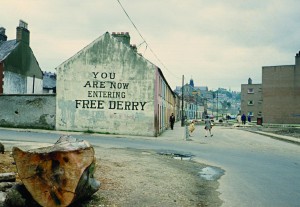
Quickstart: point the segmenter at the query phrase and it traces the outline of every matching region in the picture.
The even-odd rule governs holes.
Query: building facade
[[[248,84],[242,84],[241,87],[241,114],[245,114],[247,116],[251,115],[250,116],[252,121],[257,121],[257,118],[261,118],[262,116],[262,108],[263,104],[262,95],[262,84],[253,84],[251,78],[248,79]]]
[[[12,40],[7,40],[7,36],[5,35],[5,31],[4,27],[0,28],[0,94],[32,94],[36,93],[40,94],[43,90],[43,77],[42,72],[36,59],[30,47],[30,33],[28,29],[28,24],[20,19],[19,25],[16,30],[16,39]]]
[[[159,68],[147,60],[136,52],[136,47],[130,45],[130,37],[128,33],[115,33],[111,34],[107,32],[95,40],[72,57],[57,67],[57,91],[56,130],[91,131],[100,133],[115,134],[142,135],[143,136],[157,136],[165,130],[169,125],[169,118],[170,114],[175,112],[175,96]]]
[[[295,65],[270,66],[266,66],[262,67],[262,77],[263,99],[263,116],[264,122],[268,123],[277,124],[300,124],[300,52],[295,55]]]

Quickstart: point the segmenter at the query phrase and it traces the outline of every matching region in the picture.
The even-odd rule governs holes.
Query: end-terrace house
[[[130,45],[130,38],[129,33],[115,33],[111,34],[107,32],[95,40],[56,68],[57,72],[56,121],[56,129],[61,130],[84,131],[91,131],[100,133],[137,135],[148,136],[157,136],[165,130],[169,125],[169,116],[175,112],[175,96],[159,68],[137,53],[136,47]]]
[[[19,25],[16,29],[16,39],[11,40],[7,40],[7,37],[5,33],[5,28],[1,27],[0,30],[0,94],[25,94],[42,93],[43,87],[43,77],[42,72],[30,46],[30,32],[28,29],[28,24],[20,19]]]

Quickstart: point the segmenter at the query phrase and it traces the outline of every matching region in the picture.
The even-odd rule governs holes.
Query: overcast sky
[[[30,45],[43,71],[54,72],[56,67],[106,32],[129,32],[131,39],[131,44],[137,44],[139,52],[150,61],[161,68],[169,84],[173,88],[182,84],[182,75],[187,83],[192,77],[196,86],[207,86],[211,89],[224,88],[239,91],[242,83],[246,83],[250,76],[254,83],[261,83],[262,66],[283,65],[290,65],[295,64],[295,55],[300,49],[300,0],[294,0],[172,0],[119,0],[147,43],[148,47],[123,11],[117,0],[23,0],[1,0],[0,25],[5,28],[9,40],[16,38],[16,29],[20,19],[28,23],[28,28],[30,32]]]

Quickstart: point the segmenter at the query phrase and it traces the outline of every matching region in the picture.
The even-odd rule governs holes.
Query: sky
[[[138,52],[161,69],[169,85],[173,90],[177,86],[181,86],[184,78],[184,83],[189,83],[190,79],[194,80],[195,86],[206,86],[211,90],[222,88],[235,91],[241,91],[241,84],[246,84],[250,77],[254,84],[261,83],[263,66],[287,65],[295,65],[295,56],[300,50],[300,0],[292,0],[185,0],[84,0],[1,0],[0,25],[5,28],[9,40],[16,38],[16,29],[20,19],[28,23],[28,28],[30,32],[30,45],[43,71],[56,72],[55,68],[106,32],[129,32],[132,44],[138,45]],[[124,13],[121,4],[130,18]]]

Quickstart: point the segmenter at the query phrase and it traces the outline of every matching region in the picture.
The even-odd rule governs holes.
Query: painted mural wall
[[[102,133],[155,136],[154,121],[154,89],[156,66],[151,63],[138,54],[129,46],[121,42],[107,32],[68,60],[61,64],[57,69],[57,93],[56,130],[84,131],[90,131]]]

